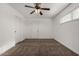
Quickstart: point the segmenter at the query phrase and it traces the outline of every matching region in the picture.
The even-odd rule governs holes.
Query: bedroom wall
[[[78,4],[74,4],[70,6],[61,13],[53,20],[54,24],[54,38],[62,44],[64,45],[76,53],[79,54],[79,19],[78,19],[74,21],[68,22],[62,24],[61,25],[60,20],[63,16],[64,15],[68,13],[72,10],[78,7],[79,7],[79,5]]]
[[[22,36],[23,30],[20,28],[23,28],[21,27],[25,25],[24,24],[22,20],[20,19],[24,19],[23,16],[14,9],[7,4],[5,3],[0,3],[0,54],[4,53],[6,51],[12,47],[15,46],[16,42],[18,42],[17,39],[19,39],[19,41],[23,40],[24,39],[23,34]],[[15,31],[16,31],[16,32],[15,33]]]

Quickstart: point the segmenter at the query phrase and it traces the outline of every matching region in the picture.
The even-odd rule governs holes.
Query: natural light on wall
[[[63,18],[60,19],[60,22],[61,24],[67,22],[71,21],[76,20],[79,18],[79,8],[76,9],[63,17]]]

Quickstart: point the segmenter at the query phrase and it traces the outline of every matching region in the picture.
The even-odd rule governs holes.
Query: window
[[[67,22],[75,20],[79,18],[79,8],[76,9],[63,17],[63,18],[60,19],[60,22],[61,24]]]
[[[71,18],[71,14],[68,14],[65,16],[61,19],[60,18],[60,23],[64,23],[72,20]]]
[[[73,20],[75,20],[79,18],[79,8],[77,8],[77,9],[73,11]]]

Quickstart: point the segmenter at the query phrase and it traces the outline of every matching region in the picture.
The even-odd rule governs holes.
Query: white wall
[[[63,24],[60,24],[60,18],[64,15],[68,13],[68,11],[71,11],[73,9],[79,6],[79,5],[75,4],[73,6],[72,5],[62,12],[61,14],[59,14],[56,19],[53,20],[54,23],[54,37],[55,39],[73,51],[76,52],[77,54],[79,54],[79,20],[76,20],[76,21],[71,21],[71,22],[63,23]],[[72,7],[71,7],[72,6]]]
[[[20,20],[23,19],[24,19],[22,15],[20,15],[17,11],[12,8],[7,4],[1,3],[0,6],[0,54],[1,54],[6,51],[10,48],[14,46],[17,41],[17,39],[22,40],[24,39],[22,38],[24,38],[22,34],[23,32],[22,28],[21,30],[22,26],[24,26],[24,23]],[[15,16],[21,17],[19,19]],[[19,34],[18,36],[16,35]],[[16,34],[15,32],[16,30]],[[20,31],[21,31],[21,32],[20,33]]]

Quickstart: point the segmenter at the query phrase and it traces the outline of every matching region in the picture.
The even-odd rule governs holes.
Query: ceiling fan
[[[34,3],[35,6],[33,7],[34,6],[25,5],[25,7],[36,9],[29,13],[32,14],[35,12],[41,14],[39,15],[43,15],[42,11],[40,10],[45,10],[49,11],[51,9],[49,8],[43,8],[39,5],[41,5],[41,3]]]

